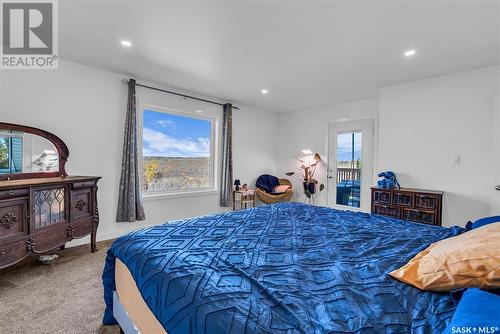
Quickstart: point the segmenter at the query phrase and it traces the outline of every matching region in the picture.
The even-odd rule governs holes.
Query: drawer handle
[[[13,213],[7,213],[1,218],[0,219],[0,225],[1,225],[9,229],[11,229],[18,220],[17,216]]]
[[[87,204],[84,200],[80,199],[76,202],[75,207],[75,208],[81,211],[85,208]]]
[[[9,195],[13,195],[14,194],[14,190],[9,190]]]

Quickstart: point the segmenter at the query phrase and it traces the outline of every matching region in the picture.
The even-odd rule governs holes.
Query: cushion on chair
[[[259,176],[259,177],[256,182],[256,187],[266,192],[267,193],[272,193],[274,188],[279,185],[279,179],[276,177],[271,175],[266,174]]]
[[[274,194],[280,194],[285,193],[288,189],[292,188],[288,185],[277,185],[279,186],[275,186],[272,192]]]
[[[451,291],[462,288],[475,287],[487,289],[495,289],[500,288],[500,223],[493,223],[470,231],[457,236],[442,240],[434,243],[411,259],[406,265],[389,273],[392,277],[423,290],[432,291]]]
[[[479,331],[478,327],[483,328],[491,328],[500,327],[500,296],[493,293],[488,292],[475,288],[465,290],[461,299],[450,323],[447,328],[443,333],[465,333],[459,330],[463,328],[470,328],[471,333],[494,333],[494,331]]]

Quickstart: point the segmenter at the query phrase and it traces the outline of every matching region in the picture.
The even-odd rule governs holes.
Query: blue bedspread
[[[404,264],[412,257],[435,241],[459,234],[464,229],[438,227],[402,221],[381,216],[343,211],[297,203],[283,203],[173,222],[132,232],[117,239],[109,250],[103,274],[104,294],[106,305],[104,324],[116,324],[112,314],[112,294],[115,289],[114,274],[115,258],[119,258],[130,270],[146,303],[169,334],[186,333],[410,333],[440,333],[449,322],[456,308],[449,294],[424,292],[391,278],[387,273]]]

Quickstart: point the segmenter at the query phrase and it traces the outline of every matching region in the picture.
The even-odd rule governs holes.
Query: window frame
[[[159,199],[167,197],[182,197],[217,194],[218,192],[217,183],[217,179],[218,143],[218,138],[219,118],[215,115],[199,113],[195,112],[160,106],[149,104],[139,105],[137,125],[138,139],[138,154],[139,172],[141,195],[144,200],[149,200]],[[144,121],[144,110],[192,118],[209,121],[211,125],[210,142],[209,171],[209,187],[197,188],[191,188],[176,190],[145,191],[143,188],[144,178],[144,157],[143,153],[144,145],[143,137]]]

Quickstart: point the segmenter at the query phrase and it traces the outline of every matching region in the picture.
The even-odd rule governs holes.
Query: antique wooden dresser
[[[371,187],[371,212],[375,214],[379,214],[396,218],[434,225],[441,225],[442,215],[442,202],[443,192],[439,191],[425,190],[408,188],[394,189],[386,189],[375,187]]]
[[[67,176],[64,167],[69,153],[67,147],[59,138],[45,131],[29,127],[5,123],[0,123],[0,269],[16,263],[31,254],[39,254],[59,248],[64,248],[65,242],[91,234],[91,251],[96,252],[96,234],[99,222],[97,199],[97,184],[100,177],[90,176]],[[47,139],[46,140],[34,139],[34,135]],[[43,156],[42,162],[32,163]],[[48,154],[53,156],[47,159]]]

